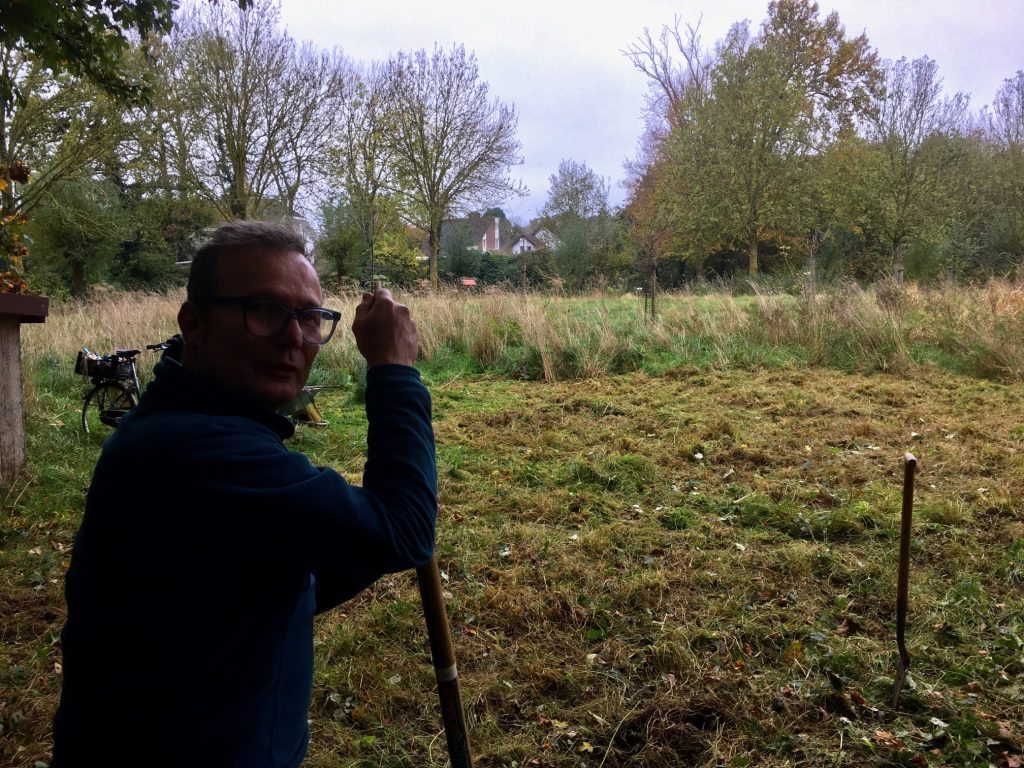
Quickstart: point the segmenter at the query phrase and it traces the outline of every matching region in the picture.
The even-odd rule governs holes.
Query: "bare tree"
[[[942,82],[936,62],[925,56],[910,62],[905,58],[885,63],[885,92],[876,103],[869,129],[869,136],[880,149],[881,167],[878,211],[876,215],[890,251],[894,279],[901,283],[904,271],[903,258],[906,243],[921,230],[936,199],[941,176],[946,170],[941,157],[929,151],[929,140],[942,134],[960,130],[967,112],[968,98],[959,92],[951,98],[942,98]]]
[[[160,150],[174,159],[178,173],[216,207],[224,218],[249,218],[277,214],[295,214],[301,203],[300,195],[326,171],[327,148],[333,144],[334,121],[346,94],[347,63],[341,56],[298,45],[280,28],[279,9],[274,0],[256,0],[243,11],[233,4],[206,3],[195,6],[176,22],[170,45],[170,96],[164,103],[170,114],[164,122],[163,140],[169,144]]]
[[[991,138],[998,148],[1001,161],[996,167],[995,179],[999,198],[1015,233],[1019,249],[1024,249],[1024,71],[1018,71],[1015,77],[1006,79],[993,100],[993,113],[990,119],[989,130]]]
[[[1015,148],[1019,151],[1024,150],[1024,71],[1018,71],[1014,77],[1005,80],[993,100],[993,115],[991,123],[993,138],[1006,148]]]
[[[686,25],[685,29],[680,29],[681,18],[676,15],[672,26],[663,25],[656,39],[646,26],[640,39],[622,51],[636,68],[651,80],[647,106],[649,118],[665,122],[666,127],[674,127],[691,116],[691,111],[710,91],[714,55],[703,47],[699,33],[700,21],[694,26]],[[682,58],[681,62],[676,60],[677,53]]]
[[[489,84],[480,80],[475,56],[459,45],[446,52],[436,46],[433,52],[400,53],[388,60],[384,69],[394,119],[392,133],[395,182],[405,196],[405,216],[428,234],[431,284],[438,287],[438,259],[441,223],[447,216],[474,205],[487,207],[526,191],[520,181],[511,178],[510,167],[521,163],[520,144],[516,135],[518,121],[515,108],[489,96]]]
[[[397,197],[394,191],[396,184],[392,168],[394,146],[391,137],[393,115],[388,102],[382,68],[375,64],[354,76],[349,99],[342,115],[338,146],[333,153],[336,159],[335,176],[340,179],[350,208],[352,220],[358,230],[367,252],[369,273],[371,281],[375,272],[375,245],[379,236],[397,217]]]

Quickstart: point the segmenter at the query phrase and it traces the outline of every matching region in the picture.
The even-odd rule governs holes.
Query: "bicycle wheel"
[[[86,434],[101,433],[106,430],[116,427],[120,420],[126,413],[137,405],[137,399],[134,393],[123,385],[113,382],[104,382],[95,386],[88,394],[85,399],[82,411],[82,428]]]

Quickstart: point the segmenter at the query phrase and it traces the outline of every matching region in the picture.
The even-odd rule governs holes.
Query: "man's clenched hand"
[[[418,335],[415,323],[407,306],[396,302],[388,289],[381,288],[371,293],[365,293],[356,309],[352,329],[359,350],[366,360],[369,368],[383,364],[413,365],[418,355]]]

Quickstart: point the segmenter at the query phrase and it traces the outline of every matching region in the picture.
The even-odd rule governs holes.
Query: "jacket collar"
[[[212,415],[234,415],[251,419],[271,429],[283,440],[293,436],[295,427],[289,419],[262,406],[244,394],[234,393],[182,366],[178,361],[165,357],[158,362],[154,369],[155,379],[149,383],[138,408],[163,408],[190,411]]]

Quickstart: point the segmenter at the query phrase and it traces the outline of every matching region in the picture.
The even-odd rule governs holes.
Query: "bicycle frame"
[[[141,350],[118,350],[102,359],[106,363],[101,367],[94,368],[96,374],[90,377],[93,386],[85,396],[82,411],[82,428],[87,434],[91,432],[89,424],[91,414],[107,427],[117,428],[121,418],[135,407],[141,398],[142,388],[138,372],[137,359]],[[174,339],[157,344],[147,345],[146,349],[152,351],[167,351]],[[84,354],[87,360],[100,360],[85,349]],[[76,373],[84,373],[91,368],[87,366],[82,371],[76,363]],[[112,396],[112,407],[108,406],[107,396]],[[79,363],[83,358],[83,353],[79,353]]]

